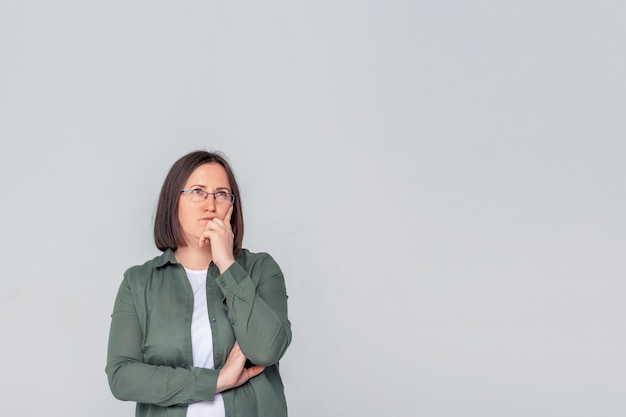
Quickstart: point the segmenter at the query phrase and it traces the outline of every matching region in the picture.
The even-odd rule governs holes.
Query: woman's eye
[[[218,191],[215,193],[215,197],[219,198],[223,198],[226,197],[226,192],[224,191]]]
[[[191,192],[192,194],[199,195],[203,193],[203,190],[199,189],[192,189]]]

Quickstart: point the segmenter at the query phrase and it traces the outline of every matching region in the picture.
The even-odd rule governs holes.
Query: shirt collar
[[[178,264],[178,262],[175,258],[173,250],[170,247],[163,252],[163,254],[157,257],[154,264],[155,267],[158,268],[162,267],[169,263],[174,264]]]

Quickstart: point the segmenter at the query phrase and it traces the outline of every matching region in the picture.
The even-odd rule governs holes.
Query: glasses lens
[[[185,192],[189,196],[190,200],[195,202],[202,201],[205,199],[205,195],[203,191],[199,189],[192,189]]]
[[[221,202],[225,202],[229,201],[230,197],[229,198],[230,194],[229,193],[221,191],[219,191],[214,194],[214,196],[216,201]]]

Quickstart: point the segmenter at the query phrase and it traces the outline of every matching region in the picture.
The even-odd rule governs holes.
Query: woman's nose
[[[213,195],[209,194],[205,200],[205,210],[210,211],[215,211],[215,204],[216,202]]]

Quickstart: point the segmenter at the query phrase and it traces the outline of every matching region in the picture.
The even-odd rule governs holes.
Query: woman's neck
[[[185,268],[195,270],[206,270],[211,262],[212,258],[210,247],[208,245],[201,248],[189,245],[187,246],[178,248],[174,251],[174,255],[177,261],[182,264]]]

